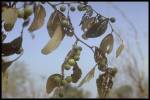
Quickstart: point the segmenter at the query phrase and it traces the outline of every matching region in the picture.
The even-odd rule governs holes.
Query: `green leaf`
[[[108,54],[111,53],[111,52],[113,48],[114,42],[113,35],[112,34],[108,34],[102,41],[100,45],[100,47],[103,52]]]
[[[30,31],[28,32],[32,32],[42,27],[44,23],[44,20],[46,16],[46,12],[44,7],[42,5],[39,5],[35,6],[34,15],[34,17],[33,21],[28,30]]]
[[[116,58],[120,55],[124,48],[124,44],[122,43],[118,48],[116,51]]]
[[[82,72],[77,63],[75,63],[75,65],[73,67],[73,74],[71,74],[73,84],[74,83],[75,83],[81,78]]]
[[[44,47],[41,52],[46,55],[50,53],[56,49],[60,44],[64,37],[65,36],[63,31],[62,30],[62,26],[60,25],[59,24],[54,32],[54,34],[51,40],[48,41],[48,42]]]
[[[90,81],[94,76],[96,66],[93,66],[95,67],[91,69],[83,79],[83,81],[82,79],[78,86],[79,87],[80,87],[85,83]]]
[[[63,77],[59,74],[54,74],[50,76],[47,81],[46,87],[46,91],[47,93],[51,93],[54,89],[55,88],[61,85],[55,80],[56,75],[57,76],[61,78]]]

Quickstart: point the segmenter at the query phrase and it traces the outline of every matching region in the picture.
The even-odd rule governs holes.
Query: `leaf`
[[[52,37],[54,33],[54,32],[59,24],[61,23],[59,22],[63,19],[66,19],[65,15],[59,11],[57,10],[55,10],[51,15],[48,21],[47,26],[48,32],[50,37]]]
[[[113,48],[114,42],[113,35],[112,34],[108,34],[102,41],[100,45],[100,47],[103,52],[108,54],[111,53],[111,52]]]
[[[95,38],[101,36],[103,34],[104,34],[107,29],[109,19],[104,19],[103,21],[99,21],[99,22],[94,24],[82,35],[83,39],[91,38]]]
[[[50,76],[47,81],[46,87],[46,91],[47,93],[51,93],[52,92],[54,88],[58,87],[60,84],[58,84],[55,80],[56,75],[57,76],[61,78],[62,76],[59,74],[54,74]]]
[[[41,5],[36,5],[38,6],[35,6],[34,14],[34,18],[33,21],[28,30],[30,31],[28,32],[32,32],[42,27],[44,23],[44,21],[46,14],[45,8]]]
[[[2,19],[5,23],[6,24],[10,24],[14,25],[17,19],[18,15],[17,9],[15,8],[6,8],[2,13]]]
[[[124,44],[122,43],[118,48],[116,51],[116,58],[119,56],[124,48]]]
[[[50,53],[56,49],[59,45],[63,39],[64,37],[64,33],[63,33],[61,25],[58,25],[51,40],[48,41],[48,42],[44,47],[41,52],[46,55]]]
[[[93,66],[95,67],[91,69],[83,79],[83,81],[82,79],[78,86],[79,87],[80,87],[85,83],[91,80],[94,76],[96,66]]]
[[[82,72],[77,63],[75,63],[75,65],[73,67],[73,74],[71,74],[73,84],[74,83],[75,83],[81,78]]]
[[[8,43],[2,43],[2,56],[7,56],[17,53],[20,49],[22,45],[22,36],[20,36],[18,37],[12,41]]]
[[[98,94],[99,94],[99,97],[103,98],[107,96],[109,92],[113,85],[113,82],[111,77],[108,77],[110,76],[105,73],[100,75],[99,76],[96,81]]]
[[[95,22],[95,17],[91,17],[91,18],[85,20],[82,24],[81,30],[82,29],[84,32],[87,28],[88,30]]]
[[[14,61],[6,61],[2,60],[2,71],[3,73],[7,71],[6,70],[10,67],[13,62]]]

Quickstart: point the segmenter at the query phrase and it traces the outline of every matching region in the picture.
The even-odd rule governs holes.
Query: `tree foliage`
[[[52,12],[47,23],[47,28],[50,39],[51,38],[41,50],[41,54],[47,55],[53,52],[60,45],[63,40],[65,36],[71,37],[75,37],[76,40],[71,49],[66,56],[62,64],[62,68],[61,73],[56,73],[50,76],[47,81],[46,88],[47,93],[51,93],[55,88],[60,89],[65,86],[72,82],[73,83],[77,83],[80,79],[82,75],[82,71],[78,63],[82,49],[83,48],[77,44],[81,42],[92,50],[96,64],[88,74],[81,81],[79,85],[80,86],[89,81],[94,77],[95,68],[98,67],[99,70],[104,73],[99,75],[96,81],[98,93],[100,97],[106,97],[113,85],[113,80],[112,80],[117,72],[117,69],[108,67],[108,61],[107,63],[108,55],[112,52],[115,41],[114,36],[115,34],[111,24],[116,22],[114,17],[109,18],[102,15],[94,10],[91,5],[88,4],[88,2],[64,2],[53,4],[50,2],[24,2],[22,8],[17,8],[16,6],[18,2],[2,2],[2,30],[3,28],[2,35],[2,57],[11,56],[15,54],[20,55],[15,60],[7,62],[2,59],[2,65],[3,73],[5,73],[11,64],[20,57],[23,53],[22,43],[23,41],[23,33],[24,27],[29,26],[28,29],[30,33],[37,30],[41,28],[45,22],[45,18],[48,12],[46,12],[44,5],[47,4],[54,9]],[[101,36],[106,33],[109,26],[112,30],[108,35],[104,37],[99,46],[91,46],[83,41],[75,34],[73,25],[72,24],[70,16],[70,12],[74,12],[74,15],[77,8],[79,12],[84,12],[80,24],[82,32],[83,30],[82,38],[86,40],[90,38],[94,39]],[[20,36],[8,43],[4,42],[7,37],[6,33],[12,31],[16,21],[19,17],[25,21],[22,24],[22,30]],[[122,50],[124,46],[122,45],[116,50],[116,58],[120,55]],[[69,70],[72,68],[73,72],[70,76],[65,76],[64,70]],[[33,13],[34,15],[33,22],[29,25],[30,17]],[[74,6],[74,3],[77,3],[77,7]],[[67,14],[63,13],[67,10]],[[66,77],[70,77],[69,79]],[[60,5],[60,10],[59,8]]]

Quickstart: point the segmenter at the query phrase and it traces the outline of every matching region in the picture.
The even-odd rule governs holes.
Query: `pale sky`
[[[56,73],[60,73],[61,69],[61,65],[63,62],[66,55],[71,48],[73,43],[74,43],[75,39],[74,37],[70,38],[71,37],[65,37],[60,46],[54,51],[50,54],[45,56],[46,55],[41,54],[41,50],[49,40],[50,38],[48,34],[47,27],[47,22],[51,13],[53,12],[53,10],[49,5],[45,4],[44,6],[46,9],[46,17],[44,26],[38,30],[32,33],[35,35],[35,39],[32,40],[30,34],[27,30],[28,26],[26,29],[25,27],[23,45],[24,51],[24,55],[17,61],[23,61],[29,66],[27,66],[31,73],[31,74],[34,78],[38,78],[39,76],[37,75],[41,75],[46,77],[45,81],[39,80],[38,81],[39,83],[46,84],[46,79],[52,74]],[[148,22],[148,3],[146,2],[114,2],[112,3],[116,5],[122,9],[129,18],[134,24],[140,34],[140,44],[143,51],[144,59],[145,64],[144,69],[145,72],[148,73]],[[91,6],[98,12],[107,17],[112,17],[112,16],[116,18],[116,23],[113,24],[114,27],[121,32],[120,34],[125,42],[125,43],[128,41],[135,52],[136,54],[136,47],[134,47],[134,42],[132,45],[132,41],[134,41],[133,35],[134,35],[132,30],[128,24],[124,19],[119,12],[114,9],[106,2],[90,2]],[[89,48],[80,43],[79,43],[83,48],[80,61],[78,63],[81,67],[83,73],[82,75],[82,79],[86,74],[95,64],[93,57],[93,55]],[[80,38],[83,33],[80,28],[79,25],[83,13],[76,11],[75,13],[71,13],[71,20],[75,28],[75,32]],[[92,93],[92,97],[96,97],[97,93],[96,85],[95,81],[98,76],[99,71],[96,71],[95,78],[90,81],[90,82],[85,84],[82,88],[91,92]],[[10,32],[6,41],[9,41],[20,35],[21,28],[21,24],[22,20],[18,20],[16,24],[14,29]],[[110,30],[108,30],[105,35],[102,36],[98,38],[86,40],[84,41],[91,45],[95,45],[99,46],[100,40],[106,36]],[[121,55],[118,61],[122,61],[121,57],[124,57],[122,56]],[[119,45],[116,42],[115,47]],[[30,17],[33,18],[33,15]],[[75,85],[76,87],[76,84],[72,84]],[[115,53],[115,48],[114,51]]]

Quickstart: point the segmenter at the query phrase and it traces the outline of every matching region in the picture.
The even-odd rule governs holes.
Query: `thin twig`
[[[90,46],[86,43],[80,39],[78,37],[75,33],[74,35],[77,40],[85,45],[91,49],[94,54],[93,46]]]

